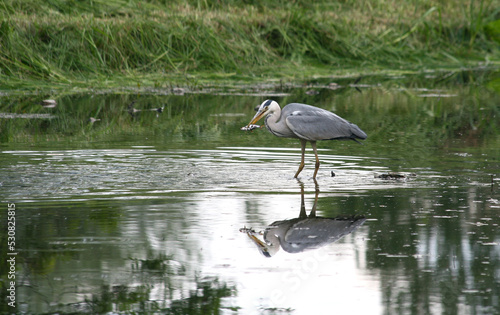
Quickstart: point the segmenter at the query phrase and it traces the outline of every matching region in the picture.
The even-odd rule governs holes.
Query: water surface
[[[149,313],[300,314],[491,314],[500,312],[500,229],[499,159],[500,155],[498,93],[483,84],[399,85],[388,83],[354,87],[330,88],[328,84],[282,90],[269,88],[263,96],[255,91],[189,92],[179,96],[168,90],[140,94],[112,93],[57,96],[58,106],[44,109],[37,103],[46,96],[2,96],[1,112],[15,115],[1,117],[0,190],[4,210],[9,202],[16,204],[16,294],[18,311],[32,313],[74,312],[97,313]],[[301,157],[298,140],[276,138],[264,130],[240,131],[253,115],[253,108],[269,97],[281,102],[305,102],[329,109],[359,125],[369,135],[364,144],[334,141],[318,143],[321,165],[316,182],[311,179],[315,159],[309,147],[300,180],[293,178]],[[267,258],[242,228],[264,231],[277,222],[296,219],[315,208],[317,218],[365,217],[365,221],[337,241],[295,254],[282,249]],[[135,99],[134,107],[143,111],[130,114],[127,105]],[[404,176],[399,179],[382,176],[395,173]],[[3,223],[2,239],[6,239],[7,229]],[[320,236],[309,234],[308,242]],[[164,106],[162,114],[153,109]],[[2,262],[9,257],[2,251]],[[89,123],[90,116],[100,120]],[[8,215],[2,211],[2,223]],[[41,114],[50,116],[15,116]]]

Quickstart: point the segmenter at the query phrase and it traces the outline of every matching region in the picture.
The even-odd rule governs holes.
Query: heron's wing
[[[364,223],[366,219],[361,216],[358,217],[354,216],[353,217],[339,218],[322,218],[318,217],[301,220],[288,229],[285,235],[284,239],[281,243],[282,248],[288,252],[300,252],[308,249],[320,247],[336,241],[351,233]]]
[[[284,107],[281,117],[285,118],[288,126],[295,134],[301,138],[311,141],[335,139],[364,139],[368,136],[356,125],[351,123],[337,115],[329,111],[319,108],[303,104],[297,104],[293,103]]]
[[[285,241],[295,243],[306,243],[317,244],[335,242],[346,235],[351,233],[367,220],[363,217],[337,218],[329,218],[315,217],[301,220],[288,229],[285,235]]]

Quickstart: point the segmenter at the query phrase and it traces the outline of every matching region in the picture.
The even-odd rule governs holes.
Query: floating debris
[[[136,100],[134,100],[127,106],[127,110],[132,117],[135,118],[137,113],[145,111],[151,111],[156,112],[156,117],[159,117],[159,114],[163,113],[165,105],[164,107],[164,105],[160,107],[156,108],[146,109],[138,109],[134,107],[134,105],[136,102]]]
[[[250,131],[254,129],[261,128],[263,127],[259,125],[250,124],[252,125],[248,125],[240,128],[240,130],[246,131]]]
[[[247,115],[244,113],[220,113],[218,114],[212,114],[209,116],[216,117],[242,117]]]
[[[23,118],[24,119],[52,119],[57,117],[57,116],[49,114],[29,114],[5,113],[0,113],[0,118],[9,119]]]
[[[362,85],[359,85],[360,80],[361,82],[362,77],[358,77],[354,82],[354,83],[349,85],[350,87],[354,87],[359,93],[363,92],[358,88]]]
[[[150,109],[152,110],[150,111],[155,111],[159,113],[162,113],[164,110],[164,106],[161,107],[157,108]]]
[[[382,253],[378,255],[382,256],[386,256],[388,258],[407,258],[411,257],[409,255],[401,254],[392,254]]]
[[[308,95],[315,95],[319,94],[319,91],[315,90],[307,90],[305,93]]]
[[[401,173],[385,173],[383,174],[375,175],[375,178],[378,178],[388,180],[409,179],[411,177],[416,177],[416,174],[414,173],[405,174]]]
[[[50,99],[45,99],[47,100],[42,100],[41,103],[42,107],[47,108],[54,108],[58,105],[57,104],[56,100]]]
[[[331,84],[330,82],[326,88],[333,90],[336,90],[342,88],[344,87],[338,84],[339,83],[331,82]]]
[[[173,94],[178,95],[184,95],[185,93],[186,92],[184,88],[178,87],[176,87],[172,89]]]
[[[290,93],[272,92],[244,92],[246,91],[240,92],[235,92],[237,91],[233,92],[215,92],[211,93],[214,95],[223,96],[246,96],[265,97],[269,98],[276,97],[284,97],[292,95]]]
[[[134,106],[134,105],[136,102],[135,100],[133,101],[127,106],[127,110],[132,117],[135,117],[135,113],[142,111],[137,109]]]
[[[157,119],[162,112],[163,114],[164,108],[164,106],[162,106],[162,107],[150,109],[150,111],[155,111],[156,113],[156,114]]]
[[[434,93],[430,93],[428,94],[422,94],[418,95],[419,97],[428,98],[441,98],[455,97],[459,95],[455,94],[448,94]]]

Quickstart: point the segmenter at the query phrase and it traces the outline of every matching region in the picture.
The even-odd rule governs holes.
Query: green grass
[[[403,2],[383,0],[373,1],[273,1],[253,0],[240,1],[222,0],[160,1],[114,0],[110,1],[40,0],[29,1],[5,0],[0,6],[0,88],[84,87],[163,86],[170,84],[205,84],[209,82],[253,82],[277,79],[302,80],[312,77],[399,72],[420,72],[430,69],[459,69],[465,67],[500,65],[500,4],[498,0],[471,1],[436,1],[408,0]]]

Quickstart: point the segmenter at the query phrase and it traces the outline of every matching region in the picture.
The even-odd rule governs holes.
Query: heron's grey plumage
[[[272,119],[274,115],[269,115],[266,119],[266,128],[277,136],[285,137],[298,138],[310,141],[341,139],[366,139],[367,135],[356,125],[327,110],[304,104],[296,103],[292,103],[285,106],[282,110],[278,120]]]
[[[264,239],[275,246],[281,246],[282,249],[290,253],[296,253],[311,249],[317,248],[336,241],[355,230],[364,223],[366,219],[362,216],[352,216],[350,217],[342,217],[332,218],[314,217],[298,218],[274,222],[268,227],[264,233]]]
[[[327,110],[309,105],[297,103],[293,103],[286,105],[282,110],[277,102],[270,100],[266,100],[260,106],[257,113],[251,121],[248,126],[255,123],[266,114],[265,123],[268,130],[277,137],[297,138],[301,140],[302,160],[295,177],[300,173],[304,166],[304,154],[306,141],[310,141],[316,158],[316,165],[313,177],[315,179],[320,163],[317,154],[316,141],[321,140],[338,140],[349,139],[358,142],[357,139],[366,139],[367,135],[358,126]]]

